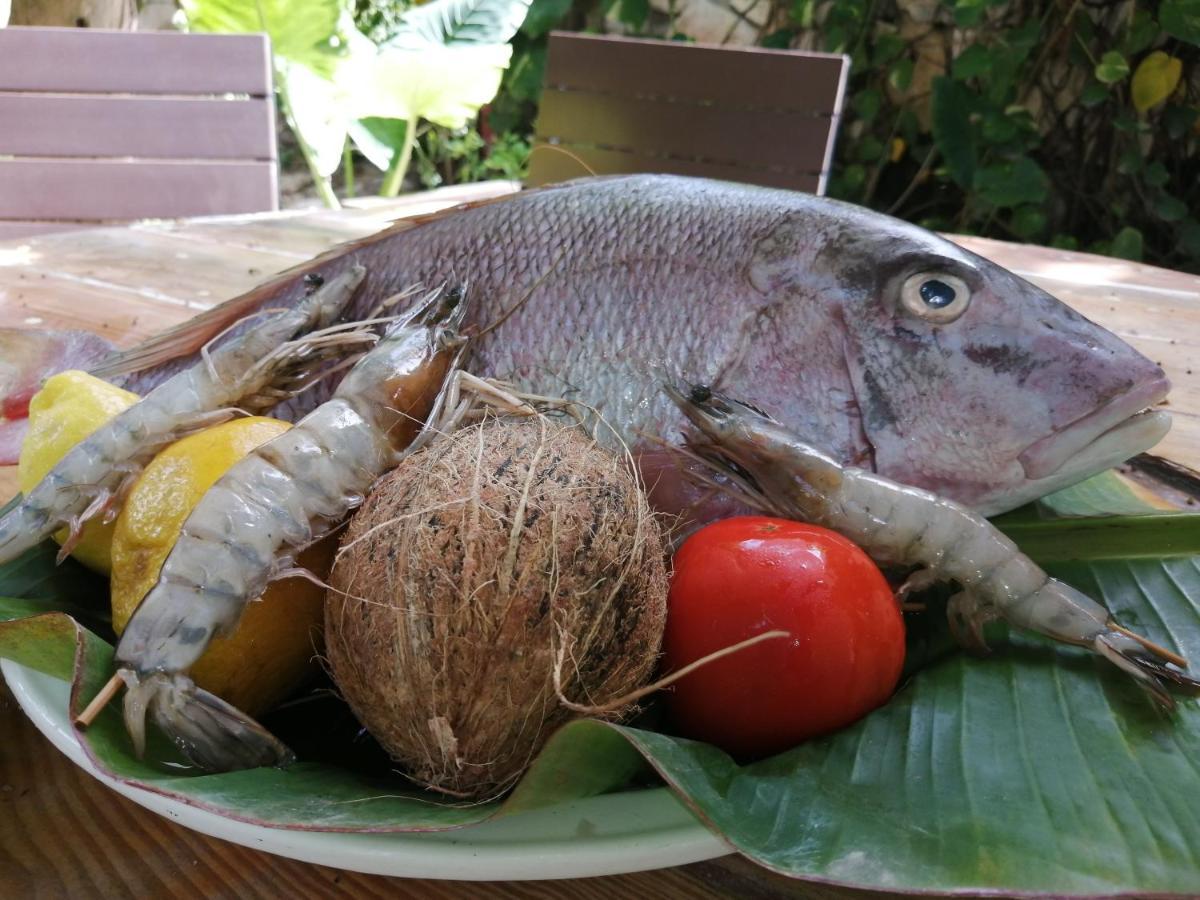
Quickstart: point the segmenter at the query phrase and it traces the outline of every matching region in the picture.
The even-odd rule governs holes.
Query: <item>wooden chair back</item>
[[[568,151],[598,174],[661,172],[708,177],[822,194],[825,188],[848,75],[849,58],[841,55],[750,48],[732,48],[672,42],[553,32],[551,38],[529,181],[532,186],[587,175],[568,155],[543,148],[549,144]]]
[[[270,49],[266,35],[211,35],[60,28],[11,27],[0,30],[0,239],[109,221],[277,210],[278,192]]]

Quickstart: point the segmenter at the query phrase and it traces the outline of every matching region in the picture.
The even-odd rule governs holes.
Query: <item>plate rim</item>
[[[21,709],[38,731],[72,762],[101,783],[144,808],[197,832],[275,855],[364,874],[465,881],[569,879],[634,873],[716,859],[735,851],[706,827],[666,788],[646,790],[639,798],[610,793],[461,829],[434,832],[347,833],[283,829],[229,819],[210,811],[125,783],[99,771],[84,752],[66,716],[69,683],[2,658],[0,669]],[[657,826],[629,827],[631,810],[662,818]],[[524,831],[536,838],[516,843]],[[619,819],[625,827],[602,824]],[[681,809],[691,821],[677,816]]]

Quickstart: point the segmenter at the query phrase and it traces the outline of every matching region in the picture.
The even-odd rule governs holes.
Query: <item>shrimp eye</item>
[[[965,312],[970,302],[971,291],[962,279],[945,272],[923,272],[909,276],[901,287],[901,301],[909,312],[935,324],[946,324],[955,320]]]
[[[446,303],[449,308],[453,309],[463,298],[464,292],[460,286],[452,286],[447,293]]]
[[[693,403],[700,404],[707,403],[712,397],[712,391],[707,385],[697,384],[692,387],[690,394],[690,398]]]

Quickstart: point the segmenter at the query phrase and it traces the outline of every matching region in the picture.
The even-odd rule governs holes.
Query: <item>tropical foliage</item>
[[[830,193],[933,228],[1084,249],[1200,272],[1200,0],[1160,0],[1139,4],[1022,0],[762,0],[742,4],[691,0],[537,0],[514,42],[515,55],[487,121],[493,132],[530,133],[541,85],[546,36],[551,28],[615,31],[681,40],[752,40],[764,46],[848,53],[853,64]],[[725,8],[730,26],[701,31],[691,11]]]
[[[529,0],[438,0],[399,14],[378,43],[360,31],[340,0],[259,0],[255,4],[236,0],[180,0],[189,30],[231,33],[265,31],[271,37],[277,88],[281,105],[320,192],[328,204],[337,205],[330,178],[347,155],[348,141],[352,139],[364,156],[387,173],[381,192],[392,197],[399,191],[409,164],[419,124],[424,120],[449,128],[462,128],[495,93],[512,52],[508,43],[527,12]]]

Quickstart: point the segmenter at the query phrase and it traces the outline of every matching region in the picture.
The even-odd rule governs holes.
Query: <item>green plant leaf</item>
[[[1143,179],[1145,183],[1154,187],[1162,187],[1167,184],[1170,179],[1170,174],[1164,165],[1158,161],[1154,161],[1147,165],[1143,174]]]
[[[538,0],[529,5],[528,12],[520,29],[522,33],[531,38],[537,38],[547,33],[552,29],[565,17],[572,7],[572,0]]]
[[[1031,241],[1040,237],[1044,232],[1047,226],[1047,217],[1045,211],[1036,205],[1019,206],[1014,212],[1011,225],[1015,233],[1024,240]]]
[[[986,0],[954,0],[954,14],[955,24],[962,28],[971,28],[981,23],[987,4]]]
[[[883,103],[882,93],[878,89],[870,88],[855,95],[850,104],[860,120],[870,123],[878,113]]]
[[[1159,7],[1158,15],[1161,27],[1168,34],[1182,41],[1195,45],[1200,45],[1200,0],[1164,0]]]
[[[904,57],[892,66],[888,74],[888,84],[894,89],[901,92],[907,91],[911,84],[915,68],[914,60]]]
[[[340,165],[349,123],[345,92],[339,84],[303,64],[283,58],[277,61],[277,82],[284,99],[284,112],[290,126],[300,140],[307,145],[314,173],[324,177],[330,176]]]
[[[1041,517],[1052,516],[1083,517],[1142,516],[1150,514],[1162,514],[1163,510],[1146,502],[1116,471],[1111,470],[1092,477],[1084,481],[1041,498],[1034,505]]]
[[[884,67],[896,60],[908,49],[908,43],[898,34],[885,32],[879,35],[875,40],[872,52],[872,64],[878,67]]]
[[[1159,28],[1151,12],[1145,9],[1137,9],[1133,14],[1131,22],[1125,32],[1121,48],[1127,56],[1133,56],[1142,52],[1154,42],[1159,33]]]
[[[1122,54],[1117,51],[1109,51],[1104,53],[1094,70],[1095,77],[1100,81],[1106,84],[1111,84],[1121,81],[1129,75],[1130,69],[1128,62]]]
[[[412,50],[389,46],[381,49],[377,56],[355,67],[353,72],[343,68],[346,114],[355,119],[372,117],[415,121],[425,119],[450,128],[461,127],[475,115],[480,107],[494,97],[513,50],[508,44],[461,44]]]
[[[636,30],[640,30],[649,18],[650,8],[649,0],[618,0],[618,20]]]
[[[404,120],[368,117],[349,123],[349,133],[356,147],[376,168],[386,172],[390,166],[393,158],[400,151],[405,139],[407,124]]]
[[[402,18],[398,29],[386,46],[408,49],[461,45],[491,45],[507,43],[516,34],[527,14],[531,0],[435,0],[409,9]]]
[[[1178,247],[1181,252],[1190,257],[1200,257],[1200,222],[1190,219],[1180,224],[1178,232]]]
[[[1137,261],[1142,259],[1144,242],[1142,233],[1137,229],[1127,225],[1114,237],[1110,249],[1111,255],[1121,258]]]
[[[336,52],[329,42],[336,32],[341,11],[339,0],[190,0],[179,0],[190,31],[228,33],[250,33],[265,32],[270,36],[273,54],[328,74],[336,58]]]
[[[953,66],[953,74],[956,79],[965,80],[986,75],[990,72],[993,64],[992,53],[983,44],[973,43],[966,47],[961,54],[954,59]]]
[[[1096,106],[1108,99],[1109,93],[1106,87],[1093,81],[1085,86],[1080,95],[1080,103],[1087,108],[1091,108]]]
[[[1163,114],[1164,119],[1167,129],[1168,136],[1174,139],[1179,139],[1192,129],[1200,115],[1200,108],[1168,104]]]
[[[1167,222],[1177,222],[1183,219],[1189,212],[1187,204],[1178,198],[1164,194],[1160,194],[1154,203],[1154,211],[1159,218]]]
[[[1027,203],[1040,203],[1045,200],[1049,185],[1046,175],[1034,161],[1025,155],[1016,159],[985,167],[976,173],[974,187],[979,196],[998,207],[1014,207]]]
[[[970,102],[968,90],[960,84],[946,77],[934,78],[932,86],[932,131],[936,145],[943,155],[952,178],[962,187],[969,188],[973,183],[977,158],[970,120]]]

